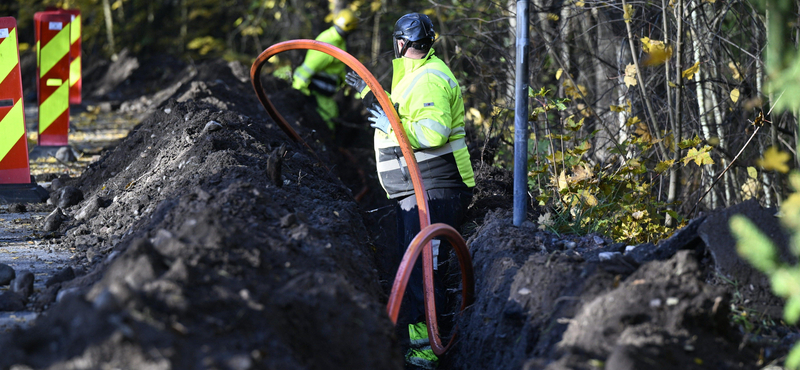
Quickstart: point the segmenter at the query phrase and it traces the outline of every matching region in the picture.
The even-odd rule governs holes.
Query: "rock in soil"
[[[15,270],[11,267],[5,264],[0,264],[0,286],[9,285],[16,275]]]
[[[19,203],[18,203],[11,205],[8,209],[10,213],[23,213],[27,211],[27,207],[23,204]]]
[[[77,161],[77,158],[71,147],[66,146],[60,148],[55,154],[55,158],[59,161],[66,163],[69,163]]]
[[[77,204],[84,199],[84,195],[81,190],[73,186],[68,185],[58,189],[55,193],[55,199],[53,203],[57,206],[61,208],[66,208]]]
[[[94,217],[100,209],[108,206],[108,200],[96,196],[84,204],[84,206],[79,210],[75,216],[75,219],[80,221]]]
[[[66,217],[62,212],[60,207],[58,207],[54,210],[48,215],[45,219],[43,230],[49,232],[57,231],[62,224]]]
[[[0,312],[10,312],[21,311],[25,309],[26,305],[26,299],[20,294],[11,291],[7,291],[0,294]]]
[[[12,291],[18,294],[27,299],[33,292],[34,286],[34,275],[31,271],[23,270],[18,273],[15,279],[12,284]]]
[[[68,266],[55,274],[45,282],[45,287],[49,287],[55,284],[60,283],[71,280],[75,278],[75,273],[72,267]]]

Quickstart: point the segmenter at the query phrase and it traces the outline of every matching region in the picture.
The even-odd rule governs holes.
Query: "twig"
[[[733,164],[739,157],[755,136],[758,132],[762,126],[757,126],[752,135],[729,164],[717,177],[714,181],[698,200],[693,207],[691,212],[689,214],[690,219],[699,204],[710,191],[729,169]]]
[[[755,136],[758,132],[763,126],[763,121],[761,125],[757,126],[753,133],[744,145],[737,154],[731,161],[728,165],[718,176],[707,190],[703,194],[698,200],[693,207],[691,212],[689,214],[690,219],[699,204],[715,185],[723,176],[729,169],[733,164],[739,157]],[[783,92],[782,92],[775,102],[766,115],[768,116],[772,111],[776,103],[782,98]]]

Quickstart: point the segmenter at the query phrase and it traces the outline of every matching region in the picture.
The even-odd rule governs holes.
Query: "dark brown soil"
[[[120,144],[110,149],[79,178],[68,181],[83,191],[85,201],[64,210],[69,219],[59,228],[59,242],[76,251],[75,270],[86,272],[35,294],[31,306],[43,313],[31,327],[0,335],[0,369],[20,363],[36,369],[144,368],[176,369],[403,369],[402,345],[384,309],[399,257],[394,255],[394,214],[376,179],[370,139],[357,103],[341,96],[344,123],[334,135],[324,128],[309,101],[278,79],[264,78],[274,104],[312,145],[316,155],[293,143],[263,112],[240,65],[215,60],[186,67],[168,60],[169,73],[156,73],[157,61],[136,61],[140,66],[121,84],[106,87],[102,98],[146,118]],[[701,218],[669,240],[641,246],[627,253],[625,244],[614,244],[600,236],[559,236],[540,230],[532,221],[515,228],[511,223],[511,174],[475,157],[477,188],[462,233],[467,236],[476,274],[476,302],[459,316],[445,315],[459,324],[456,345],[442,360],[441,369],[755,369],[785,354],[797,330],[777,325],[757,331],[736,321],[735,287],[710,278],[719,252],[712,258],[697,233]],[[473,153],[487,146],[470,143]]]

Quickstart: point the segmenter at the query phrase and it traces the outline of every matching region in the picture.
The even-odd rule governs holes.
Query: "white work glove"
[[[387,116],[383,110],[378,104],[374,104],[372,108],[368,108],[368,112],[372,115],[367,119],[373,123],[369,125],[372,127],[380,130],[386,134],[389,134],[391,127],[389,120]]]

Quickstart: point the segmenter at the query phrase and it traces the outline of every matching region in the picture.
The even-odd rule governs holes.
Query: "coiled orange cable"
[[[314,40],[292,40],[276,44],[263,51],[257,58],[250,69],[251,81],[259,100],[269,114],[289,137],[303,145],[313,152],[311,148],[291,127],[279,113],[265,94],[261,83],[260,74],[263,64],[271,57],[282,52],[292,50],[314,50],[326,53],[341,61],[356,72],[366,83],[374,94],[388,118],[399,143],[411,176],[418,208],[421,230],[410,244],[404,255],[398,270],[387,305],[387,311],[392,322],[396,324],[403,296],[413,267],[421,251],[423,256],[423,280],[425,300],[425,312],[430,344],[434,352],[438,355],[444,354],[452,344],[455,337],[453,334],[447,346],[443,346],[439,334],[434,295],[432,250],[430,242],[434,237],[443,236],[451,242],[457,255],[462,274],[462,311],[474,301],[474,274],[470,255],[463,238],[455,229],[445,224],[438,224],[431,225],[426,191],[422,181],[417,162],[399,118],[384,90],[365,66],[348,53],[332,45]]]

